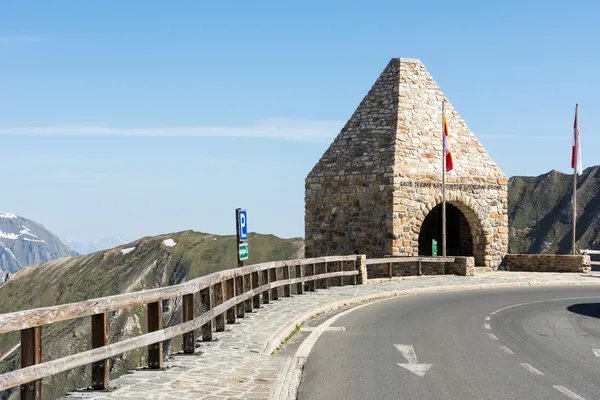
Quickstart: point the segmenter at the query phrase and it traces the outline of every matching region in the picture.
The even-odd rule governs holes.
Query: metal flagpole
[[[445,259],[446,255],[446,212],[445,189],[445,184],[446,162],[446,156],[445,123],[445,100],[443,100],[442,107],[442,140],[443,144],[442,163],[442,255]]]
[[[572,239],[572,254],[576,256],[576,218],[577,196],[577,171],[579,152],[579,148],[578,115],[578,104],[576,104],[575,116],[574,133],[575,141],[573,155],[572,157],[573,161],[573,206]]]

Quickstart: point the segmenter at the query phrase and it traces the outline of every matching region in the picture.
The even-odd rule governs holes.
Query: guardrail
[[[584,255],[600,255],[600,250],[583,249],[585,250],[580,250],[580,253]],[[600,261],[590,261],[590,265],[600,265]]]
[[[183,352],[189,354],[195,353],[196,330],[201,329],[202,340],[212,340],[213,322],[215,331],[225,331],[225,322],[234,324],[236,317],[242,318],[245,313],[260,307],[261,301],[265,304],[278,299],[279,287],[283,287],[283,297],[291,297],[291,285],[296,285],[296,293],[301,294],[306,290],[315,292],[317,280],[321,287],[327,288],[334,277],[340,285],[344,285],[344,277],[350,277],[351,284],[357,284],[358,277],[362,280],[360,260],[364,260],[364,256],[352,255],[262,263],[214,273],[178,285],[93,299],[80,302],[8,313],[0,314],[0,334],[17,331],[21,332],[21,368],[0,375],[0,391],[20,386],[20,399],[42,399],[42,379],[77,367],[92,364],[91,389],[104,390],[109,387],[109,358],[143,347],[147,347],[149,369],[161,369],[163,360],[163,341],[183,335]],[[42,362],[42,325],[91,316],[91,337],[92,349],[50,361]],[[108,344],[109,312],[140,305],[147,305],[147,319],[148,333],[114,343]],[[182,323],[166,328],[162,327],[162,301],[182,297]],[[195,316],[197,293],[205,313]],[[336,263],[335,272],[327,272],[330,263]],[[292,267],[296,277],[290,278]],[[352,267],[344,265],[352,261]],[[283,280],[278,280],[278,276],[283,276]]]
[[[433,263],[442,263],[443,266],[446,263],[451,263],[455,261],[455,258],[451,257],[387,257],[389,258],[369,259],[366,260],[366,265],[388,264],[388,272],[389,278],[393,278],[393,263],[399,263],[418,262],[418,275],[422,275],[422,262]],[[444,272],[442,269],[442,273]]]

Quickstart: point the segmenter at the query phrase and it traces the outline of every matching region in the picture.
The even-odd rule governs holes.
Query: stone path
[[[333,287],[287,298],[283,297],[252,312],[246,314],[246,318],[237,320],[236,324],[226,325],[226,331],[214,334],[215,342],[197,342],[197,355],[178,355],[170,356],[164,371],[136,370],[110,382],[117,388],[109,392],[97,392],[83,391],[70,393],[67,398],[93,398],[97,400],[120,399],[164,399],[187,398],[211,400],[248,399],[271,399],[275,391],[276,382],[285,372],[290,357],[279,354],[270,355],[270,350],[278,345],[281,339],[291,331],[297,319],[310,312],[330,305],[348,303],[367,296],[379,296],[385,293],[406,290],[425,290],[451,286],[456,288],[468,285],[545,285],[549,284],[582,285],[589,284],[600,285],[600,274],[500,272],[489,272],[470,277],[451,276],[410,278],[387,280],[356,286]],[[288,331],[280,332],[287,325]]]

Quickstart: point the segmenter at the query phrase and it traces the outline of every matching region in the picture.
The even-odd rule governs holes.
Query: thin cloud
[[[543,140],[561,140],[570,139],[570,136],[547,136],[525,135],[488,135],[482,134],[484,135],[476,135],[480,138],[501,139],[522,139]]]
[[[42,38],[31,36],[3,36],[5,37],[0,37],[0,43],[31,43],[40,42]]]
[[[113,128],[98,126],[75,125],[10,128],[0,129],[0,135],[58,136],[140,136],[163,137],[231,137],[264,138],[300,141],[321,141],[330,140],[335,137],[343,126],[339,121],[324,121],[281,119],[265,119],[251,126],[196,126],[144,128]]]

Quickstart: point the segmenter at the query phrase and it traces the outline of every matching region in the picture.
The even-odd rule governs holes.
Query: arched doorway
[[[474,256],[474,250],[473,231],[467,218],[459,208],[450,203],[446,203],[446,252],[447,256]],[[442,256],[442,205],[438,204],[427,215],[422,224],[419,235],[419,255],[428,256],[432,256],[432,240],[435,239],[438,244],[438,256]]]

